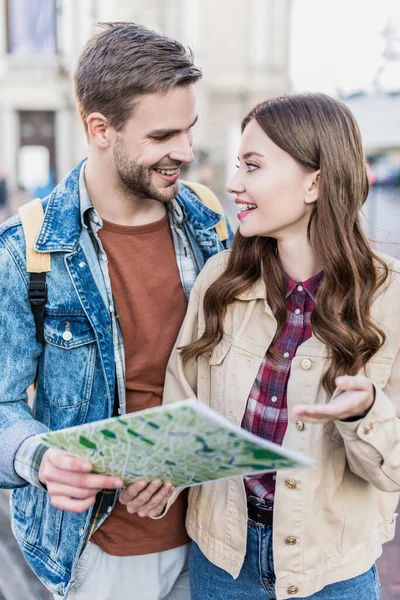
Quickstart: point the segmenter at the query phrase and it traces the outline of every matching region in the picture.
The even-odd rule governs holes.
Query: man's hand
[[[365,376],[341,376],[336,378],[335,383],[338,389],[342,392],[327,404],[303,405],[294,406],[293,413],[293,418],[315,423],[321,423],[349,418],[358,416],[361,418],[370,410],[375,398],[375,391],[372,383]]]
[[[133,483],[122,492],[119,498],[120,502],[127,507],[127,511],[132,514],[135,513],[142,517],[156,517],[161,513],[175,489],[171,484],[167,483],[163,484],[158,479],[150,483],[141,480]]]
[[[59,509],[77,513],[81,513],[87,510],[95,501],[96,494],[103,489],[120,489],[124,485],[121,479],[110,476],[91,474],[92,466],[90,462],[73,457],[58,449],[50,448],[44,453],[39,471],[39,481],[46,486],[51,498],[51,502],[54,507]]]

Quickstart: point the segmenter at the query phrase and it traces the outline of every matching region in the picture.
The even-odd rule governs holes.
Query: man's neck
[[[90,200],[102,219],[117,224],[127,226],[135,226],[144,225],[158,221],[165,215],[166,209],[164,204],[156,200],[137,197],[135,195],[123,190],[117,183],[114,178],[114,174],[109,164],[97,164],[89,154],[84,173],[85,182]]]

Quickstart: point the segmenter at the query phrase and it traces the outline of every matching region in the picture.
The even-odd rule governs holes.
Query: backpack
[[[35,324],[37,342],[44,344],[44,337],[43,333],[45,305],[47,298],[47,290],[46,273],[51,271],[51,253],[38,253],[33,249],[40,231],[44,217],[43,205],[40,199],[36,199],[20,207],[19,212],[26,242],[26,270],[30,277],[28,292],[28,296]],[[223,214],[222,206],[214,193],[202,184],[183,181],[181,182],[191,189],[206,206],[219,214]],[[224,216],[215,228],[217,234],[221,242],[225,241],[230,237],[226,220]]]

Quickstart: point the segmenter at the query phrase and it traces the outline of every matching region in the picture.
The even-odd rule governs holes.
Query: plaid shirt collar
[[[285,298],[288,299],[291,294],[300,286],[302,287],[313,301],[316,302],[316,297],[319,286],[323,278],[323,271],[321,271],[310,278],[303,282],[299,282],[293,279],[285,272],[283,272],[284,276],[285,287],[286,291]]]

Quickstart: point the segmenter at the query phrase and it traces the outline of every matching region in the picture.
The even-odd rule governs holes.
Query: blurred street
[[[33,573],[23,557],[15,540],[12,534],[9,519],[9,492],[2,490],[0,492],[0,600],[51,600],[52,596],[41,584]]]
[[[376,248],[389,255],[400,258],[400,187],[373,187],[370,195],[363,211],[367,221],[366,229],[369,237],[373,241]]]

